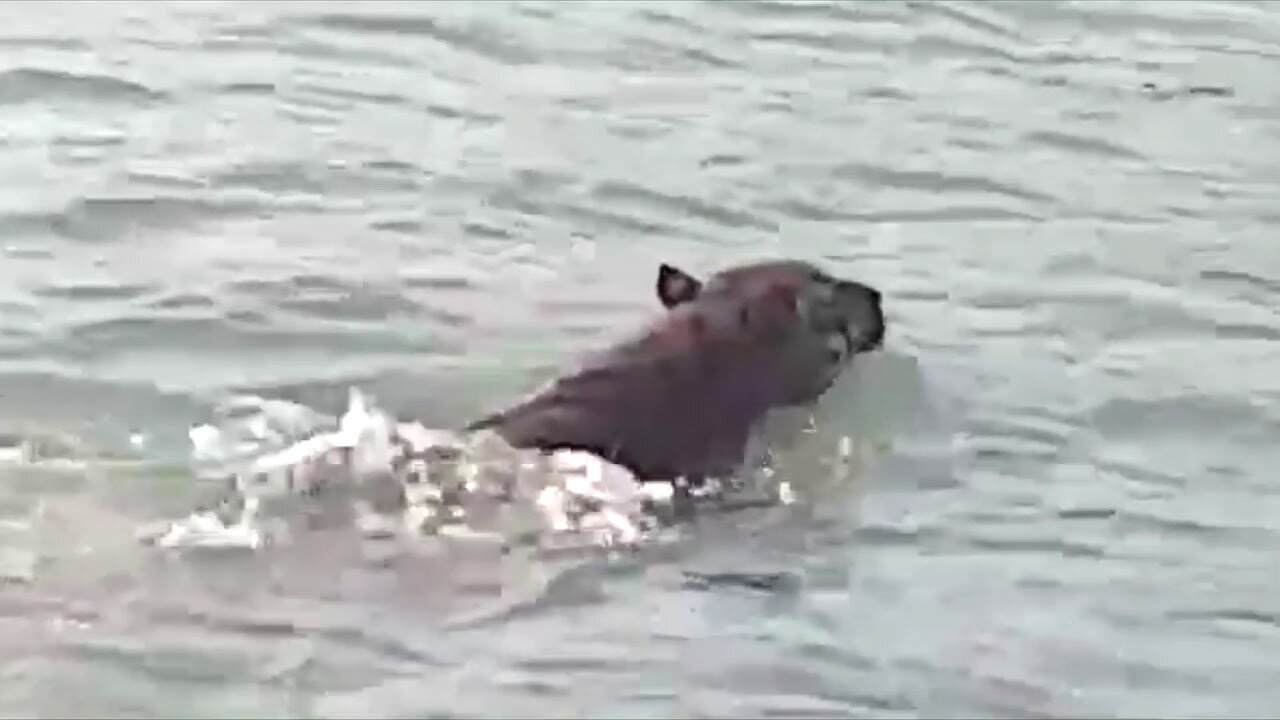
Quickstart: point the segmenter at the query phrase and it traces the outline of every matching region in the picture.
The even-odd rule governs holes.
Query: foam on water
[[[164,549],[261,549],[279,540],[263,522],[263,503],[291,496],[308,496],[340,489],[353,490],[358,523],[369,536],[438,534],[442,531],[492,534],[508,545],[525,540],[542,549],[634,547],[655,540],[662,526],[689,509],[676,507],[681,499],[692,506],[727,508],[785,503],[793,496],[785,482],[773,481],[770,467],[758,467],[736,479],[711,479],[698,488],[688,488],[683,481],[640,483],[629,470],[582,451],[539,452],[512,448],[494,434],[485,431],[469,437],[411,422],[396,422],[357,388],[350,388],[347,412],[336,420],[292,402],[237,396],[215,408],[213,420],[193,426],[189,432],[193,482],[223,482],[225,490],[211,507],[200,508],[184,518],[139,529],[138,539]],[[381,505],[361,495],[361,486],[389,481],[395,486],[393,503]],[[512,505],[532,512],[532,524],[512,522]]]

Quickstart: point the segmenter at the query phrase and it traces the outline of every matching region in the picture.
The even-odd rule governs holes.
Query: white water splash
[[[524,505],[532,511],[532,528],[504,527],[501,516],[489,530],[509,539],[522,533],[534,535],[537,543],[560,548],[567,544],[603,547],[634,546],[643,542],[657,527],[652,505],[671,502],[671,487],[665,483],[640,483],[629,471],[586,452],[564,451],[549,454],[513,449],[490,432],[467,437],[411,422],[397,422],[376,407],[371,399],[353,387],[346,412],[337,421],[292,402],[240,396],[214,409],[214,421],[190,428],[192,468],[197,478],[225,481],[228,494],[216,509],[196,512],[183,519],[139,533],[140,540],[168,549],[217,548],[261,549],[272,542],[260,522],[261,502],[272,498],[321,492],[336,482],[357,487],[375,477],[393,477],[403,500],[400,518],[379,517],[366,506],[358,511],[369,535],[477,532],[472,511],[496,510],[503,517],[502,506]]]

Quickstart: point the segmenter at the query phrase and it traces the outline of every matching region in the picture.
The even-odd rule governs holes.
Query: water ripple
[[[164,93],[150,89],[141,84],[110,75],[82,75],[56,70],[33,68],[16,68],[0,72],[0,105],[24,103],[36,101],[106,103],[116,102],[129,103],[151,103],[165,100]]]
[[[511,603],[487,575],[441,587],[468,568],[408,557],[382,562],[341,544],[279,554],[246,565],[153,563],[120,546],[125,525],[182,499],[163,472],[100,471],[59,481],[0,468],[0,539],[37,564],[22,585],[6,585],[0,624],[13,647],[0,651],[0,715],[205,713],[211,715],[723,715],[1258,716],[1275,706],[1276,619],[1265,601],[1279,591],[1268,550],[1276,545],[1280,267],[1274,247],[1279,109],[1269,62],[1280,56],[1280,13],[1266,3],[811,2],[583,4],[516,1],[484,4],[320,3],[0,6],[0,45],[17,53],[0,72],[0,230],[0,434],[46,426],[119,452],[143,429],[157,457],[182,457],[186,424],[218,390],[252,388],[335,409],[347,382],[366,384],[397,411],[449,424],[656,311],[651,275],[660,260],[703,271],[742,259],[781,254],[811,257],[883,289],[892,328],[885,366],[865,368],[842,420],[888,447],[853,489],[752,528],[710,529],[681,558],[572,590],[569,603]],[[791,595],[682,589],[683,564],[797,574],[805,580]],[[482,606],[484,622],[449,625],[449,611]]]

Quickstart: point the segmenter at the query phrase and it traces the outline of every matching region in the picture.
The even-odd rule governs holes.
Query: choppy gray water
[[[498,592],[435,559],[370,557],[346,538],[324,535],[276,554],[198,563],[155,558],[132,547],[132,521],[176,504],[173,472],[3,473],[0,552],[16,579],[0,588],[0,716],[109,716],[1271,716],[1280,705],[1280,487],[1276,484],[1280,338],[1280,212],[1280,7],[1246,2],[757,3],[11,3],[0,7],[0,421],[72,433],[113,451],[144,431],[152,459],[180,457],[186,423],[222,389],[247,387],[337,410],[348,383],[358,383],[403,414],[445,424],[533,383],[539,373],[653,313],[652,272],[662,259],[705,271],[749,257],[797,254],[884,288],[893,325],[888,355],[862,376],[850,424],[894,443],[838,501],[737,532],[721,527],[671,561],[608,576],[568,575],[520,611],[457,630],[440,618]],[[693,591],[679,580],[692,568],[790,568],[802,581],[791,592]]]

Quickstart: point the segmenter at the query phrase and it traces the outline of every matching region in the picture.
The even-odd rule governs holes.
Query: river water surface
[[[104,452],[123,452],[136,432],[152,468],[49,472],[0,467],[0,716],[972,717],[1271,716],[1280,706],[1280,486],[1274,485],[1280,412],[1280,210],[1280,6],[1258,2],[890,2],[6,3],[0,6],[0,423],[72,435]],[[398,414],[452,425],[657,312],[651,284],[661,260],[704,273],[750,257],[800,256],[883,288],[892,325],[887,350],[860,372],[845,422],[888,445],[835,500],[743,527],[714,527],[678,557],[625,571],[564,576],[513,612],[457,624],[460,611],[500,594],[493,579],[464,577],[489,561],[377,557],[336,533],[251,558],[163,559],[132,546],[133,522],[176,506],[186,426],[222,391],[243,388],[337,411],[349,383],[371,389]],[[787,570],[800,582],[777,592],[686,587],[682,569]]]

